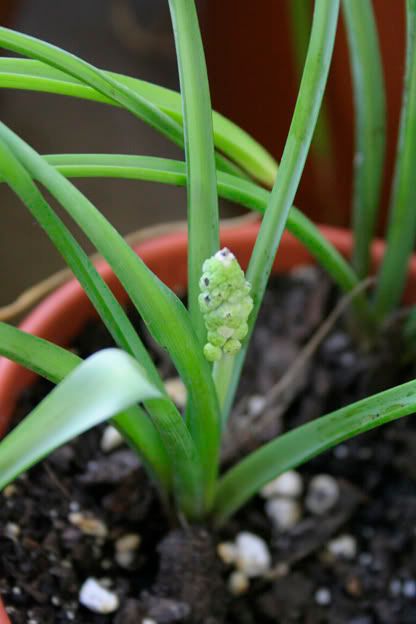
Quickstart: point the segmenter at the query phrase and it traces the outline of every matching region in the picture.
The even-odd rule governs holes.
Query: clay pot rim
[[[74,279],[60,287],[39,304],[25,319],[19,326],[23,330],[56,342],[61,345],[66,345],[89,319],[97,316],[78,282]],[[185,291],[186,286],[186,262],[187,236],[186,232],[173,232],[141,243],[134,248],[136,252],[172,289]],[[0,403],[2,410],[0,425],[1,436],[10,420],[16,400],[22,389],[37,377],[13,362],[0,357]],[[243,266],[247,264],[259,227],[258,222],[223,230],[221,234],[222,243],[230,248],[235,252]],[[285,272],[296,266],[314,264],[314,260],[300,242],[285,231],[274,267],[274,273]],[[337,249],[343,256],[350,257],[354,240],[349,230],[326,226],[320,226],[320,231]],[[103,260],[95,264],[99,272],[115,293],[123,302],[128,298],[109,267]],[[386,245],[381,241],[375,241],[372,248],[372,260],[374,266],[379,266]],[[11,623],[0,597],[0,624],[11,624]],[[409,270],[416,284],[416,256],[411,259]],[[78,313],[78,319],[74,319],[74,312]]]

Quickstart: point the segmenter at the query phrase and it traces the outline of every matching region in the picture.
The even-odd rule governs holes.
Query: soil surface
[[[109,452],[101,451],[102,427],[94,430],[60,449],[0,494],[0,591],[13,624],[154,624],[263,624],[300,622],[306,624],[408,624],[416,622],[416,418],[410,417],[345,443],[300,468],[304,491],[296,502],[300,515],[289,530],[276,530],[265,510],[266,500],[259,496],[237,514],[219,534],[202,527],[191,528],[168,520],[144,471],[133,452],[123,445]],[[359,353],[340,323],[330,332],[307,365],[292,378],[278,397],[265,403],[271,389],[294,363],[302,348],[334,306],[335,294],[317,269],[306,269],[275,280],[267,295],[252,343],[223,454],[224,466],[275,435],[375,391],[414,376],[414,371],[400,363],[401,345],[394,333],[380,345],[376,353]],[[239,597],[230,592],[230,576],[235,568],[224,563],[217,554],[218,543],[233,541],[244,530],[263,538],[271,552],[272,568],[266,576],[250,579],[250,587]],[[117,598],[119,604],[112,614],[97,614],[79,603],[79,592],[87,578],[95,578]],[[312,479],[322,474],[334,476],[338,490],[330,510],[313,514],[308,498]],[[83,357],[113,343],[100,324],[90,324],[72,347]],[[21,419],[49,390],[51,385],[41,380],[22,396],[15,419]],[[165,379],[176,374],[163,352],[144,334]],[[126,554],[126,535],[130,548]]]

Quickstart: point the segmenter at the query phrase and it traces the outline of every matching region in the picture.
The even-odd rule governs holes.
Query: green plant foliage
[[[44,231],[79,281],[119,348],[104,350],[84,361],[60,347],[0,322],[0,353],[55,383],[56,387],[27,417],[0,442],[0,488],[62,444],[109,418],[139,455],[155,481],[166,506],[172,506],[189,520],[223,523],[268,481],[346,439],[416,411],[416,384],[415,380],[335,411],[265,444],[226,472],[219,476],[221,433],[226,424],[255,322],[284,229],[291,231],[345,292],[355,291],[369,271],[370,245],[377,216],[384,151],[384,94],[376,27],[369,1],[344,0],[353,73],[357,119],[357,148],[365,158],[356,172],[354,198],[356,245],[352,268],[315,225],[293,205],[317,123],[330,67],[339,14],[340,0],[316,0],[299,93],[279,169],[274,160],[249,134],[211,110],[208,79],[194,0],[169,0],[176,45],[181,94],[129,77],[101,70],[61,49],[27,35],[0,27],[0,46],[30,58],[0,58],[0,87],[42,91],[92,100],[123,108],[185,149],[185,162],[147,156],[107,154],[59,154],[42,156],[0,121],[0,181],[9,185]],[[189,299],[188,309],[137,256],[111,224],[68,178],[111,177],[188,187]],[[362,290],[354,297],[355,320],[366,328],[375,311],[381,323],[400,300],[415,233],[414,192],[410,174],[415,164],[415,38],[416,0],[407,0],[407,63],[401,126],[386,257],[382,269],[374,303]],[[168,396],[153,361],[125,313],[70,230],[44,196],[47,191],[111,266],[156,342],[167,351],[187,390],[187,407],[182,415]],[[231,250],[219,249],[218,195],[263,215],[246,277]],[[413,335],[414,312],[408,324],[408,336]]]

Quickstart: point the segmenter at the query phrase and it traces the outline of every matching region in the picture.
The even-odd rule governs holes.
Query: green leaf
[[[374,304],[377,317],[382,322],[385,318],[400,302],[406,281],[408,262],[414,247],[416,236],[416,185],[414,179],[414,174],[416,166],[416,0],[407,0],[407,28],[406,67],[402,101],[402,107],[393,185],[387,234],[387,247],[380,270],[376,288]]]
[[[139,401],[157,398],[161,396],[157,388],[148,382],[143,370],[135,360],[121,350],[109,349],[92,356],[75,368],[19,425],[0,442],[0,487],[3,487],[24,471],[58,447],[85,431],[104,421]]]
[[[416,412],[416,382],[415,380],[352,404],[306,424],[283,435],[263,446],[229,470],[219,482],[214,507],[214,517],[219,525],[226,520],[267,483],[289,469],[297,467],[341,442],[359,434],[412,413]]]
[[[183,144],[182,132],[179,124],[144,97],[113,77],[74,55],[58,47],[33,37],[4,27],[0,27],[0,46],[11,51],[39,60],[66,73],[92,88],[129,111],[152,127],[156,129],[179,145]]]
[[[148,268],[127,244],[122,237],[84,195],[5,125],[0,122],[0,135],[29,172],[31,176],[45,186],[85,233],[112,268],[142,316],[150,332],[157,342],[167,349],[187,388],[190,402],[194,408],[191,413],[192,423],[190,427],[202,466],[201,489],[207,508],[211,504],[218,467],[219,431],[219,411],[209,367],[202,353],[202,349],[189,321],[189,315],[181,302]]]
[[[70,373],[82,363],[82,359],[71,352],[40,338],[33,336],[0,321],[0,355],[12,360],[38,374],[55,384],[59,383]],[[119,413],[113,417],[113,423],[143,460],[148,470],[152,475],[164,495],[169,494],[171,487],[171,478],[169,461],[160,437],[148,416],[142,409],[137,406]]]
[[[199,518],[204,510],[200,486],[201,478],[200,474],[201,468],[195,447],[181,415],[170,407],[170,400],[154,385],[149,382],[146,373],[139,363],[121,350],[113,349],[104,350],[83,361],[73,354],[49,342],[25,333],[4,323],[0,323],[0,354],[11,359],[60,385],[19,425],[0,444],[0,488],[4,486],[29,467],[62,444],[106,419],[113,417],[114,424],[138,453],[166,496],[173,482],[179,508],[191,518]],[[133,404],[139,401],[148,406],[152,419],[141,409]],[[29,448],[33,438],[33,449]],[[166,409],[159,407],[164,403]],[[12,455],[15,462],[9,460]],[[53,426],[49,422],[54,419]]]
[[[352,71],[356,120],[355,137],[353,220],[355,246],[353,257],[353,264],[360,280],[367,276],[370,265],[371,244],[377,219],[382,183],[386,136],[386,113],[385,90],[382,63],[374,14],[371,0],[343,0],[343,9],[347,31]]]
[[[287,0],[287,6],[290,20],[291,40],[294,56],[296,73],[301,76],[307,52],[312,18],[312,5],[309,1],[301,0]],[[331,126],[329,114],[325,100],[323,100],[311,146],[314,158],[318,160],[318,168],[325,167],[327,170],[332,168],[334,155],[334,147],[332,143]]]
[[[118,345],[136,358],[143,365],[150,380],[165,396],[164,400],[157,400],[145,405],[153,419],[158,422],[162,420],[177,420],[181,418],[177,409],[171,400],[167,398],[163,384],[157,371],[149,355],[122,308],[97,272],[89,259],[72,236],[66,227],[53,211],[29,176],[27,172],[4,141],[0,139],[0,171],[46,232],[77,278]]]
[[[43,63],[33,60],[9,58],[0,58],[0,88],[25,89],[53,93],[97,101],[115,105],[120,105],[91,87],[81,83],[75,78]],[[264,148],[257,143],[252,137],[234,123],[217,113],[213,111],[213,127],[215,146],[219,150],[245,171],[266,186],[271,187],[276,176],[277,164]],[[180,124],[182,124],[182,112],[181,99],[178,93],[156,85],[130,77],[110,72],[102,72],[110,77],[127,86],[130,90],[140,95]],[[235,173],[229,165],[217,156],[217,166],[231,173]]]
[[[82,286],[118,346],[128,352],[144,365],[151,379],[159,388],[163,387],[156,369],[146,350],[123,309],[98,273],[88,257],[59,217],[55,213],[35,184],[23,166],[5,142],[0,137],[0,174],[27,207],[33,216],[42,227],[64,259]]]
[[[188,222],[188,306],[193,326],[201,343],[205,341],[206,331],[198,303],[199,291],[199,282],[204,261],[212,256],[219,248],[219,220],[216,175],[210,94],[204,53],[194,0],[169,0],[169,4],[175,38],[176,49],[181,87],[187,176]]]
[[[64,154],[44,156],[45,160],[56,167],[64,176],[77,178],[90,177],[104,177],[151,181],[179,186],[186,185],[186,170],[184,162],[155,157],[109,154]],[[328,272],[341,289],[348,292],[357,286],[359,280],[350,266],[328,240],[311,221],[296,208],[292,206],[287,223],[287,228],[309,251]],[[218,192],[220,196],[264,215],[269,199],[269,192],[253,183],[217,170]],[[366,308],[367,303],[365,299],[356,297],[355,303],[362,309]]]
[[[339,9],[339,0],[316,0],[309,46],[295,109],[276,179],[250,261],[247,273],[247,279],[252,286],[252,295],[254,302],[254,308],[249,320],[250,335],[253,329],[279,245],[300,180],[315,128],[327,80],[334,45]],[[233,367],[233,374],[225,406],[225,418],[229,411],[230,405],[234,396],[247,350],[249,339],[247,339],[240,353],[236,356]]]

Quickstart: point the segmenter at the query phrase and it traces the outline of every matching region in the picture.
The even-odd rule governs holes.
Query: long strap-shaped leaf
[[[195,408],[192,412],[192,431],[202,467],[201,483],[205,504],[210,507],[218,468],[217,462],[219,445],[219,411],[209,367],[204,357],[198,340],[192,329],[187,312],[180,300],[149,270],[145,264],[130,248],[121,236],[84,195],[5,125],[0,122],[0,135],[34,178],[43,184],[75,221],[110,265],[139,311],[153,336],[170,354],[187,388],[191,403]]]
[[[62,154],[43,157],[68,178],[104,177],[151,181],[161,183],[182,186],[186,185],[186,168],[184,162],[149,156],[139,156],[108,154]],[[292,207],[288,217],[287,229],[302,242],[309,251],[328,272],[341,289],[348,292],[357,286],[359,280],[350,266],[313,223],[296,208]],[[256,184],[217,170],[218,193],[221,197],[263,214],[269,201],[269,192]],[[362,298],[357,302],[361,310],[366,308],[366,300]]]
[[[56,384],[60,383],[65,377],[81,364],[83,360],[73,353],[47,341],[27,333],[7,324],[0,322],[0,355],[14,361]],[[148,416],[142,409],[137,406],[121,412],[114,416],[113,420],[114,424],[140,456],[160,487],[162,492],[165,496],[171,491],[171,470],[168,458],[160,437]]]
[[[84,289],[97,311],[118,345],[137,359],[145,369],[150,380],[165,396],[164,400],[153,400],[149,406],[146,402],[146,407],[154,419],[158,421],[166,419],[176,421],[181,417],[173,402],[167,398],[162,381],[149,355],[122,308],[96,270],[88,257],[78,244],[69,231],[45,200],[39,190],[7,144],[0,137],[0,171],[11,187],[22,200],[45,231],[57,249],[62,255]]]
[[[364,432],[412,413],[416,412],[416,380],[407,383],[352,404],[315,420],[285,434],[265,445],[250,455],[226,473],[219,483],[214,509],[214,514],[218,524],[222,523],[239,508],[264,485],[285,471],[298,466],[345,440]]]
[[[378,212],[381,189],[385,150],[386,118],[385,90],[381,57],[374,14],[371,0],[343,0],[343,9],[347,31],[352,71],[356,117],[355,140],[353,211],[353,220],[355,244],[352,264],[361,280],[367,276],[370,264],[370,246],[374,233]]]
[[[147,377],[137,361],[123,351],[115,349],[107,349],[91,356],[77,367],[14,429],[0,443],[0,488],[4,486],[55,449],[78,435],[137,403],[163,398],[158,389],[148,381]],[[175,425],[166,431],[166,437],[171,447],[175,445],[177,457],[176,470],[184,473],[180,476],[187,479],[189,487],[194,488],[187,493],[198,499],[198,481],[192,468],[197,460],[195,449],[183,421],[179,420]],[[179,502],[186,507],[186,501]]]
[[[407,0],[407,19],[406,66],[402,100],[402,107],[390,210],[387,234],[387,248],[380,271],[376,288],[374,304],[378,318],[383,321],[386,315],[393,311],[400,301],[405,283],[408,262],[414,247],[416,236],[416,187],[414,176],[416,165],[416,0]]]
[[[335,38],[339,9],[339,0],[316,0],[308,52],[294,113],[276,179],[251,258],[247,273],[247,279],[251,284],[254,307],[249,319],[249,336],[251,335],[264,294],[275,257],[302,174],[318,116],[328,75]],[[232,363],[232,379],[223,409],[223,419],[227,418],[237,385],[249,342],[248,336],[243,347]]]
[[[170,117],[142,96],[123,84],[113,77],[80,58],[56,46],[30,36],[4,27],[0,27],[0,46],[11,51],[39,60],[70,75],[104,95],[112,101],[117,103],[181,146],[183,141],[181,127]]]
[[[13,152],[4,141],[0,139],[0,175],[28,208],[32,215],[42,227],[56,248],[61,254],[88,296],[118,346],[135,357],[145,368],[153,383],[162,389],[162,384],[155,367],[145,348],[123,309],[101,277],[88,257],[59,217],[55,213],[18,159],[14,156]]]
[[[200,291],[199,286],[203,263],[219,249],[219,221],[215,158],[212,125],[212,114],[208,79],[203,47],[194,0],[169,0],[169,4],[175,38],[182,98],[187,176],[188,234],[188,307],[193,326],[201,342],[205,341],[206,331],[198,300]]]
[[[119,103],[73,77],[65,73],[36,60],[8,58],[0,58],[0,88],[24,89],[58,94],[87,99],[119,106]],[[273,185],[277,168],[277,164],[270,154],[247,133],[232,122],[214,111],[213,118],[214,141],[217,148],[250,175],[269,187]],[[116,80],[147,100],[180,124],[182,123],[181,96],[175,91],[127,76],[101,70],[102,73]],[[217,155],[217,166],[229,172],[232,167]]]

